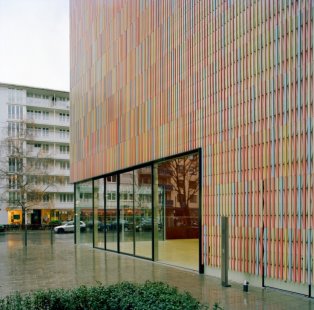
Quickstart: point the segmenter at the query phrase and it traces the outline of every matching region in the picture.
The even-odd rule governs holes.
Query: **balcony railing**
[[[58,142],[62,142],[69,143],[70,135],[67,133],[61,133],[53,131],[46,134],[35,132],[37,131],[33,131],[30,133],[31,139],[28,140],[43,141],[52,142],[50,141]]]
[[[70,105],[69,101],[61,101],[59,100],[55,101],[50,99],[36,98],[31,97],[27,97],[27,99],[26,103],[28,106],[39,107],[49,108],[56,109],[69,110]]]
[[[69,127],[70,121],[70,119],[68,118],[60,118],[59,116],[55,117],[51,116],[47,117],[39,117],[32,115],[28,113],[27,116],[27,120],[32,123],[35,124],[41,124],[54,126],[58,126]]]

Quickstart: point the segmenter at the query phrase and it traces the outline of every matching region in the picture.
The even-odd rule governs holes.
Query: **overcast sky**
[[[46,88],[60,90],[69,90],[69,5],[68,0],[0,0],[0,82],[14,84]]]

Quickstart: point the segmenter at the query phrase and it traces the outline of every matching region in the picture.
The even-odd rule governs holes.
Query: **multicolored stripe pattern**
[[[220,267],[220,216],[230,216],[230,269],[260,276],[264,265],[266,277],[296,283],[309,283],[314,281],[312,261],[314,253],[313,232],[314,225],[313,202],[314,195],[313,156],[313,127],[314,117],[313,94],[313,51],[314,31],[313,26],[314,0],[249,1],[167,0],[116,0],[100,1],[71,0],[71,179],[75,182],[156,159],[202,147],[204,261],[205,266]]]

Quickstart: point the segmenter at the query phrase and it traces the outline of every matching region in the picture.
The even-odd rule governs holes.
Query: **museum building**
[[[169,1],[165,0],[155,1],[96,1],[70,0],[71,112],[71,158],[70,177],[75,186],[76,243],[88,243],[94,247],[186,268],[220,277],[222,264],[222,235],[227,232],[227,265],[230,279],[241,282],[245,279],[256,286],[270,286],[310,295],[314,275],[313,270],[314,245],[313,240],[314,217],[313,210],[313,118],[314,114],[313,99],[313,24],[314,2],[310,0],[253,1]],[[89,229],[81,234],[79,220],[87,222]],[[228,230],[222,230],[222,221],[227,222]]]

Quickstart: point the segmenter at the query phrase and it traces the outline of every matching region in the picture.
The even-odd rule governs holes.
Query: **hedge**
[[[158,282],[148,282],[141,284],[136,284],[128,282],[123,282],[109,286],[100,285],[95,287],[89,287],[83,286],[73,289],[59,289],[41,290],[23,295],[16,293],[0,299],[0,309],[3,310],[96,310],[139,310],[151,309],[170,310],[182,309],[186,310],[209,309],[200,303],[187,292],[183,293],[178,292],[177,288],[172,287],[164,283]],[[221,309],[216,303],[212,309]]]

